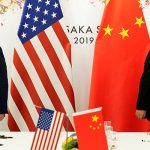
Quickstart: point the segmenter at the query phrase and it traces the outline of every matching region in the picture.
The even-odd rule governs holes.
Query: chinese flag
[[[91,110],[83,111],[78,113],[74,113],[73,117],[75,125],[76,132],[78,140],[79,148],[81,150],[108,150],[108,148],[106,140],[106,136],[105,136],[103,120],[102,116],[102,112],[101,108],[96,108]]]
[[[140,78],[144,67],[144,62],[149,49],[146,49],[149,39],[148,33],[146,25],[142,11],[138,0],[112,0],[108,1],[104,11],[103,19],[102,20],[99,33],[96,41],[94,57],[92,76],[91,82],[90,101],[89,107],[93,108],[101,106],[103,107],[103,114],[104,120],[110,120],[113,126],[116,131],[146,131],[150,129],[150,124],[147,120],[142,121],[138,120],[135,115],[136,105],[139,87]]]

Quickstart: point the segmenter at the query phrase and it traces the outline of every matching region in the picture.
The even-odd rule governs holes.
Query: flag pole
[[[37,108],[41,108],[40,109],[43,107],[37,105],[33,105]]]
[[[67,141],[68,135],[68,130],[69,122],[68,118],[69,114],[66,114],[66,146],[68,143],[68,139]]]

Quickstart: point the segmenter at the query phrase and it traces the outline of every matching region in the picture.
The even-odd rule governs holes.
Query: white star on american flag
[[[48,0],[44,3],[46,3],[46,7],[48,5],[50,5],[50,0]]]
[[[37,6],[35,10],[37,11],[35,12],[40,12],[40,7]]]
[[[28,14],[25,15],[27,20],[28,19],[30,18],[30,14],[26,13]]]
[[[46,24],[47,20],[44,19],[41,21],[43,25]]]
[[[42,2],[42,0],[38,0],[38,3]]]
[[[27,7],[28,7],[28,11],[30,9],[32,9],[32,5],[29,3]]]
[[[34,16],[36,17],[33,18],[34,22],[37,22],[39,17]]]
[[[24,29],[28,28],[28,24],[26,23],[22,26],[24,26]]]
[[[46,10],[43,11],[44,15],[48,15],[48,10],[44,9]]]
[[[34,26],[31,28],[33,33],[33,31],[36,31],[36,27]]]
[[[52,12],[54,13],[52,14],[51,14],[53,18],[56,18],[57,13]]]
[[[53,4],[54,8],[58,8],[58,3],[55,2],[54,6]]]
[[[21,34],[22,38],[26,38],[26,33],[23,32],[22,36]]]

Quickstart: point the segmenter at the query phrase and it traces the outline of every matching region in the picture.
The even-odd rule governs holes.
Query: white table
[[[116,133],[116,135],[118,138],[118,140],[116,142],[117,148],[114,150],[150,150],[150,135],[147,135],[147,133],[141,132],[118,132],[120,133]],[[31,145],[34,134],[33,132],[0,132],[0,135],[11,136],[14,138],[10,139],[0,139],[0,144],[3,144],[3,146],[0,146],[0,150],[30,150],[30,145]],[[57,150],[61,150],[62,140],[63,142],[66,137],[66,133],[62,133],[60,137],[60,139],[58,145]]]
[[[115,150],[150,150],[150,135],[146,134],[148,133],[138,132],[119,132],[118,134],[117,132],[118,141],[116,141],[117,147],[117,149]]]

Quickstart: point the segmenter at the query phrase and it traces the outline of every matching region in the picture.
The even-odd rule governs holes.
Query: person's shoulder
[[[147,57],[149,60],[150,58],[150,52],[149,50]]]
[[[1,59],[4,59],[3,49],[0,47],[0,55]]]
[[[146,117],[145,118],[150,121],[150,112],[149,108],[146,112]]]
[[[146,64],[150,64],[150,51],[149,51],[146,58],[145,63]]]
[[[0,46],[0,54],[3,54],[2,49]]]
[[[5,64],[5,60],[2,48],[0,46],[0,65],[4,65]]]
[[[2,52],[2,48],[0,46],[0,52]]]

